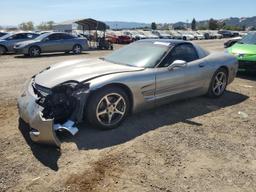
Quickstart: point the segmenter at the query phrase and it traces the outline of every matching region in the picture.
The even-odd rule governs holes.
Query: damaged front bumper
[[[54,120],[52,119],[44,119],[43,116],[42,112],[43,108],[36,103],[36,100],[39,98],[35,94],[32,87],[32,79],[30,82],[26,83],[25,89],[20,97],[19,96],[18,102],[18,106],[20,117],[23,120],[27,123],[28,123],[31,128],[30,133],[30,137],[32,141],[44,144],[56,145],[56,146],[60,147],[60,142],[56,135],[53,124],[54,124]]]
[[[78,128],[74,127],[75,122],[71,120],[67,119],[67,122],[63,124],[55,124],[54,122],[54,118],[44,118],[44,113],[43,115],[44,107],[40,106],[37,102],[39,98],[35,93],[33,87],[32,88],[33,78],[32,80],[26,83],[25,89],[22,94],[18,99],[18,107],[20,118],[30,125],[30,131],[29,133],[31,140],[37,143],[52,145],[59,147],[60,147],[61,143],[57,136],[56,135],[56,131],[59,130],[65,130],[69,131],[72,135],[74,135],[78,132]],[[81,110],[75,110],[77,111],[75,112],[80,111],[79,115],[81,116]],[[84,100],[82,104],[86,103],[85,102]]]

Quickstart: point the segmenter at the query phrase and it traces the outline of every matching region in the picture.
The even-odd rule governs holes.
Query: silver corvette
[[[84,120],[88,120],[92,125],[104,129],[111,129],[119,126],[129,113],[133,113],[167,103],[175,100],[202,95],[207,95],[211,97],[220,97],[224,92],[227,85],[233,81],[236,75],[238,67],[238,63],[235,57],[225,53],[210,53],[198,46],[190,42],[175,40],[142,40],[124,47],[103,58],[83,60],[70,61],[50,66],[33,77],[27,83],[23,92],[18,100],[18,105],[20,117],[31,126],[30,136],[33,141],[40,143],[51,144],[60,146],[60,142],[56,136],[56,131],[65,130],[69,131],[73,135],[77,133],[78,129],[76,125]]]

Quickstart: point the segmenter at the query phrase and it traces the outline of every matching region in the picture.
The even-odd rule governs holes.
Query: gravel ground
[[[256,186],[256,121],[255,117],[256,111],[255,107],[256,101],[256,75],[240,74],[230,86],[224,96],[218,99],[211,99],[204,97],[194,98],[169,104],[156,109],[137,114],[129,117],[120,128],[109,131],[101,131],[94,129],[87,124],[81,125],[79,133],[74,137],[67,134],[60,136],[62,143],[61,150],[35,144],[30,141],[25,124],[19,121],[16,105],[16,99],[25,81],[33,75],[51,64],[68,60],[103,56],[110,51],[90,51],[78,56],[60,54],[46,55],[39,58],[25,58],[19,55],[11,55],[0,56],[0,120],[1,124],[0,145],[0,191],[155,191],[178,192],[220,192],[224,191],[231,192],[255,192]],[[223,51],[223,40],[198,41],[202,46],[211,51]]]

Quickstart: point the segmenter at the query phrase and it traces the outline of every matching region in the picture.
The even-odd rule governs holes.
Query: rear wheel
[[[78,44],[76,46],[75,44],[72,50],[73,54],[81,54],[82,50],[82,46]]]
[[[88,102],[87,113],[87,118],[92,125],[105,130],[110,129],[112,129],[118,127],[123,121],[126,117],[129,110],[129,100],[127,95],[124,90],[118,87],[109,87],[100,90],[95,93]]]
[[[40,48],[36,46],[34,46],[30,48],[29,51],[29,56],[33,57],[37,57],[40,56],[41,52]]]
[[[208,96],[215,98],[222,96],[226,89],[227,83],[228,83],[227,70],[223,68],[219,68],[215,73],[212,79],[208,92]]]

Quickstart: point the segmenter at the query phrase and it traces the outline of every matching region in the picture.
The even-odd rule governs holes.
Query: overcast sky
[[[152,23],[152,21],[159,22],[165,22],[169,23],[173,22],[190,20],[194,17],[198,20],[213,18],[221,19],[219,18],[238,17],[247,17],[256,15],[256,0],[72,0],[0,0],[0,8],[1,12],[0,21],[0,25],[17,25],[24,21],[32,21],[37,24],[43,21],[47,21],[52,20],[57,22],[74,19],[89,18],[93,18],[104,21],[127,21]]]

